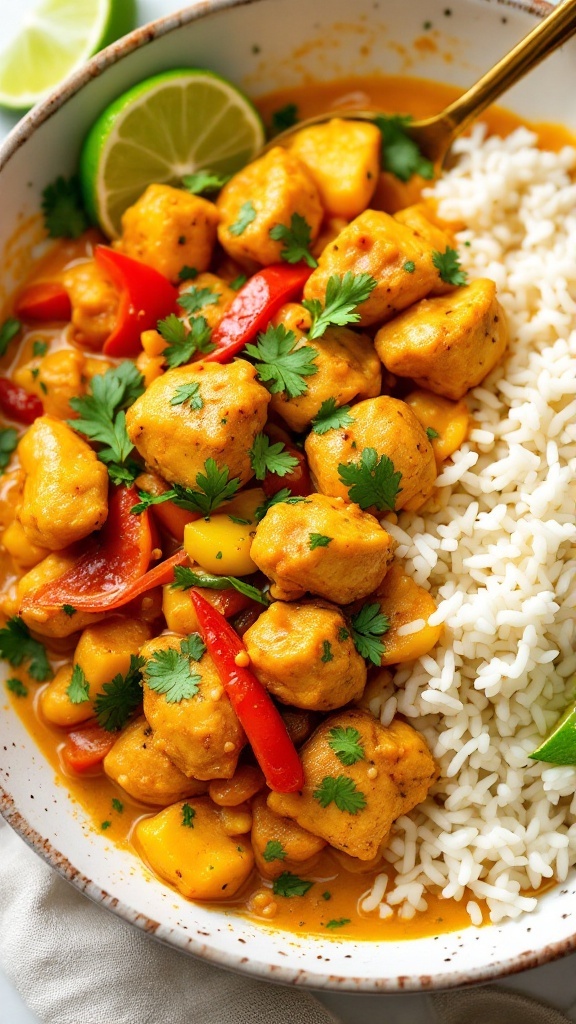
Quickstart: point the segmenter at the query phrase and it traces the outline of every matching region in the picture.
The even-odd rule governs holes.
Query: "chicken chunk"
[[[2,543],[4,548],[12,557],[15,563],[22,569],[27,569],[36,565],[49,554],[48,550],[30,542],[19,521],[15,520],[5,528],[2,538]]]
[[[294,349],[309,347],[316,353],[310,360],[317,371],[305,377],[306,390],[302,396],[291,398],[284,391],[272,395],[270,409],[284,419],[290,428],[298,432],[304,431],[319,411],[322,403],[333,397],[338,407],[353,401],[379,395],[381,387],[381,367],[371,339],[366,335],[355,332],[345,327],[332,326],[327,328],[323,336],[310,342],[302,330],[293,329],[297,339]]]
[[[350,221],[367,208],[378,181],[382,136],[376,125],[367,122],[343,120],[335,118],[326,123],[312,126],[298,131],[289,142],[290,151],[298,156],[307,167],[317,186],[326,215],[330,217],[342,217]]]
[[[254,865],[254,858],[248,834],[231,835],[226,827],[227,817],[226,809],[216,807],[207,797],[191,798],[187,803],[178,803],[166,808],[153,817],[141,820],[136,827],[135,838],[147,861],[158,875],[166,880],[186,898],[196,900],[214,900],[231,898],[250,876]]]
[[[319,854],[326,845],[325,840],[300,827],[295,821],[275,813],[267,804],[266,794],[261,794],[252,803],[253,821],[251,839],[257,869],[265,878],[274,879],[285,871],[306,874],[313,870],[317,862]]]
[[[470,389],[478,385],[502,358],[508,343],[508,331],[505,313],[496,297],[496,286],[492,280],[478,279],[446,296],[423,300],[378,331],[375,341],[377,351],[387,369],[398,376],[414,378],[418,385],[452,400],[459,400]]]
[[[174,651],[175,670],[187,680],[186,669],[187,656],[180,650],[183,637],[164,635],[145,644],[140,653],[146,660],[144,671],[144,713],[155,734],[156,745],[187,776],[202,780],[233,777],[240,752],[245,742],[245,735],[226,694],[210,656],[205,653],[199,663],[189,660],[189,672],[197,686],[197,691],[193,696],[180,699],[167,699],[172,696],[151,688],[150,663],[159,654],[165,658],[165,652]]]
[[[84,538],[104,525],[108,512],[108,474],[106,468],[87,443],[63,422],[53,417],[41,416],[31,425],[17,447],[22,467],[26,474],[22,504],[18,513],[18,518],[26,535],[32,543],[52,551],[58,551]]]
[[[399,312],[427,295],[439,284],[439,273],[432,260],[433,247],[403,224],[381,211],[367,210],[346,227],[320,255],[318,266],[306,283],[304,290],[305,298],[325,301],[327,283],[331,276],[343,277],[348,271],[354,274],[367,273],[376,280],[377,284],[368,298],[356,308],[360,316],[359,326],[366,326],[389,320]]]
[[[65,573],[74,566],[79,556],[66,553],[51,553],[19,579],[17,586],[16,606],[14,612],[19,614],[29,628],[47,637],[58,638],[68,637],[82,629],[101,620],[106,613],[93,613],[77,610],[73,616],[69,615],[61,608],[54,611],[48,611],[42,607],[38,607],[35,599],[45,586]]]
[[[454,235],[449,232],[434,222],[431,207],[425,203],[418,203],[400,210],[394,215],[394,219],[410,229],[418,239],[431,245],[434,251],[444,253],[447,247],[454,247],[455,243]],[[430,294],[444,294],[453,290],[453,285],[444,281],[439,277]]]
[[[238,359],[227,365],[200,362],[170,370],[153,382],[127,412],[126,425],[131,440],[150,467],[168,481],[194,488],[198,473],[204,473],[206,459],[214,459],[220,468],[228,467],[230,479],[238,477],[245,484],[253,475],[249,452],[255,437],[265,425],[270,394],[257,382],[254,367],[244,360]],[[195,386],[197,399],[194,405],[202,404],[200,408],[194,408],[192,402],[183,400],[173,404],[184,393],[178,389]]]
[[[179,273],[185,265],[200,271],[206,271],[209,267],[216,238],[216,228],[220,217],[214,204],[203,198],[164,184],[151,184],[134,204],[126,210],[122,217],[122,235],[114,245],[119,251],[152,267],[176,284],[179,280]]]
[[[464,400],[455,402],[425,390],[414,390],[404,398],[426,431],[431,441],[438,467],[457,450],[466,439],[470,425],[470,413]]]
[[[250,764],[239,765],[232,779],[217,779],[210,782],[208,788],[209,797],[218,805],[225,807],[237,807],[252,799],[265,785],[264,777],[259,768]]]
[[[63,276],[63,283],[70,297],[72,308],[73,339],[77,344],[95,351],[101,350],[104,343],[112,332],[116,324],[119,304],[119,292],[93,259],[72,265]]]
[[[296,820],[301,827],[324,839],[337,849],[361,860],[371,860],[388,837],[393,822],[425,799],[430,788],[438,776],[437,768],[423,737],[410,726],[397,718],[386,728],[369,713],[361,710],[348,710],[329,717],[320,726],[300,751],[304,771],[305,783],[302,792],[289,794],[269,793],[268,806],[277,813]],[[347,752],[345,760],[337,755],[344,746]],[[349,763],[353,755],[357,757],[353,764]],[[353,753],[348,756],[351,744]]]
[[[367,673],[364,660],[356,651],[347,622],[339,608],[322,602],[288,603],[277,601],[264,611],[245,634],[244,639],[254,671],[267,690],[283,703],[306,709],[324,711],[332,710],[360,697],[365,686]]]
[[[78,350],[62,349],[48,354],[41,358],[36,357],[16,369],[13,376],[15,383],[21,386],[30,394],[36,395],[42,402],[45,414],[62,419],[73,417],[74,413],[69,404],[70,398],[81,395],[85,392],[85,384],[83,379],[84,355]]]
[[[401,473],[398,492],[391,491],[395,509],[417,510],[431,495],[436,477],[436,465],[432,447],[424,429],[409,406],[403,401],[387,396],[382,396],[357,403],[351,412],[354,422],[348,426],[332,429],[324,434],[310,433],[305,444],[310,470],[319,492],[353,501],[356,492],[341,479],[340,466],[360,463],[365,450],[376,451],[379,460],[384,456],[392,461],[392,471]],[[388,493],[384,491],[379,511],[389,508]],[[371,479],[368,466],[365,473],[366,479]]]
[[[438,642],[443,630],[442,625],[429,626],[428,618],[437,610],[436,603],[430,593],[422,587],[407,573],[401,562],[395,562],[376,591],[373,598],[380,605],[380,609],[390,623],[389,629],[382,638],[385,648],[381,661],[382,666],[393,665],[414,660],[427,654]]]
[[[270,592],[279,600],[295,600],[308,591],[338,604],[346,604],[371,592],[383,578],[393,558],[394,542],[374,517],[362,511],[355,505],[346,505],[342,499],[319,494],[313,494],[295,504],[279,503],[271,507],[258,526],[251,550],[252,561],[275,583]]]
[[[213,329],[220,323],[227,309],[237,294],[228,284],[219,277],[211,273],[201,273],[191,281],[187,281],[179,290],[181,298],[192,291],[193,296],[207,291],[211,294],[205,297],[210,300],[190,316],[201,315],[206,321],[209,327]]]
[[[294,213],[304,218],[310,227],[312,241],[317,237],[323,214],[318,189],[308,169],[299,158],[281,147],[274,147],[269,152],[238,172],[222,190],[216,202],[221,219],[218,229],[219,242],[229,255],[241,263],[252,260],[265,265],[280,262],[284,242],[271,238],[270,231],[279,224],[289,228]]]
[[[132,798],[146,804],[164,807],[187,797],[205,795],[207,788],[207,783],[185,776],[156,744],[153,731],[144,716],[140,716],[124,729],[105,758],[103,764],[105,774],[124,789]]]

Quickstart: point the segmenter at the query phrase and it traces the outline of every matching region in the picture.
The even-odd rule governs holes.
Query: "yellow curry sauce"
[[[255,873],[234,898],[217,904],[219,909],[229,907],[254,916],[261,922],[298,932],[370,940],[399,940],[454,930],[468,926],[467,896],[460,903],[426,894],[428,909],[403,922],[397,914],[381,921],[377,910],[368,914],[360,909],[361,897],[367,893],[380,870],[391,876],[394,870],[384,861],[377,865],[358,861],[359,871],[343,865],[346,856],[325,849],[309,877],[316,880],[310,891],[296,899],[276,898],[274,918],[267,922],[266,910],[258,912],[258,893],[263,889]],[[42,689],[17,668],[10,675],[22,679],[28,689],[28,697],[7,696],[54,770],[58,784],[65,786],[72,802],[81,806],[89,815],[97,831],[103,830],[112,843],[131,849],[134,823],[144,816],[156,814],[158,810],[135,802],[100,771],[75,777],[64,767],[59,754],[66,735],[43,718],[38,700]],[[267,124],[273,112],[288,103],[296,103],[300,118],[343,106],[374,107],[390,113],[401,111],[420,117],[436,112],[457,94],[452,87],[402,77],[357,78],[275,93],[262,99],[258,105]],[[31,280],[49,278],[76,259],[89,253],[89,246],[100,239],[97,232],[91,232],[77,242],[60,241],[34,270]],[[51,352],[70,346],[62,330],[42,325],[26,332],[15,358],[12,351],[0,361],[0,372],[10,373],[31,359],[34,341],[49,340]],[[370,206],[395,210],[419,200],[421,181],[413,181],[404,187],[385,175]],[[14,478],[7,473],[0,482],[0,529],[11,519],[10,510],[15,498]],[[537,126],[541,146],[556,149],[574,140],[561,126]],[[515,115],[499,109],[484,115],[491,131],[506,134],[522,123]],[[3,581],[2,589],[5,593],[16,579],[11,558],[4,550],[0,554],[0,571]],[[69,657],[75,638],[49,643],[56,656]],[[328,921],[344,922],[336,930],[326,931]]]

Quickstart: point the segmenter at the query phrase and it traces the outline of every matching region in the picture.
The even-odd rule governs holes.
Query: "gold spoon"
[[[418,146],[423,155],[435,163],[442,165],[453,142],[489,105],[576,32],[576,0],[565,0],[554,11],[543,20],[476,83],[462,95],[438,114],[428,118],[410,122],[405,130]],[[283,143],[298,131],[309,126],[324,123],[334,118],[374,121],[383,115],[377,111],[348,109],[333,111],[309,118],[277,135],[265,149]]]

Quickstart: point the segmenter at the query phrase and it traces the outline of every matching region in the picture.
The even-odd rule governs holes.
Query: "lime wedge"
[[[538,748],[530,755],[531,759],[562,765],[576,765],[576,703],[569,707],[559,720],[554,729]]]
[[[33,0],[20,0],[20,9],[11,10],[7,30],[3,29],[0,47],[0,104],[15,109],[28,108],[43,98],[64,79],[101,48],[129,31],[135,23],[135,0]]]
[[[153,76],[123,94],[103,112],[93,126],[84,144],[80,161],[80,176],[84,199],[89,214],[109,237],[118,237],[121,229],[121,217],[126,208],[137,200],[150,183],[180,184],[183,175],[205,169],[222,174],[232,174],[254,157],[264,142],[264,128],[258,113],[250,102],[236,87],[212,72],[196,69],[177,69]]]

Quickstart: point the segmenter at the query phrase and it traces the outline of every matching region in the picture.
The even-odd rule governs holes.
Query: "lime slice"
[[[566,710],[551,733],[535,751],[530,755],[531,759],[562,765],[576,765],[576,702]]]
[[[19,0],[9,14],[7,28],[3,27],[0,49],[0,105],[18,109],[28,108],[43,98],[66,77],[78,68],[94,53],[131,29],[135,21],[135,0],[25,0]]]
[[[126,208],[137,200],[150,183],[180,184],[183,175],[204,169],[221,174],[232,174],[254,157],[264,143],[264,128],[258,113],[250,102],[236,87],[212,72],[196,69],[178,69],[153,76],[123,94],[106,109],[94,124],[84,144],[80,161],[80,175],[85,204],[91,217],[110,238],[118,237],[121,229],[121,217]]]

